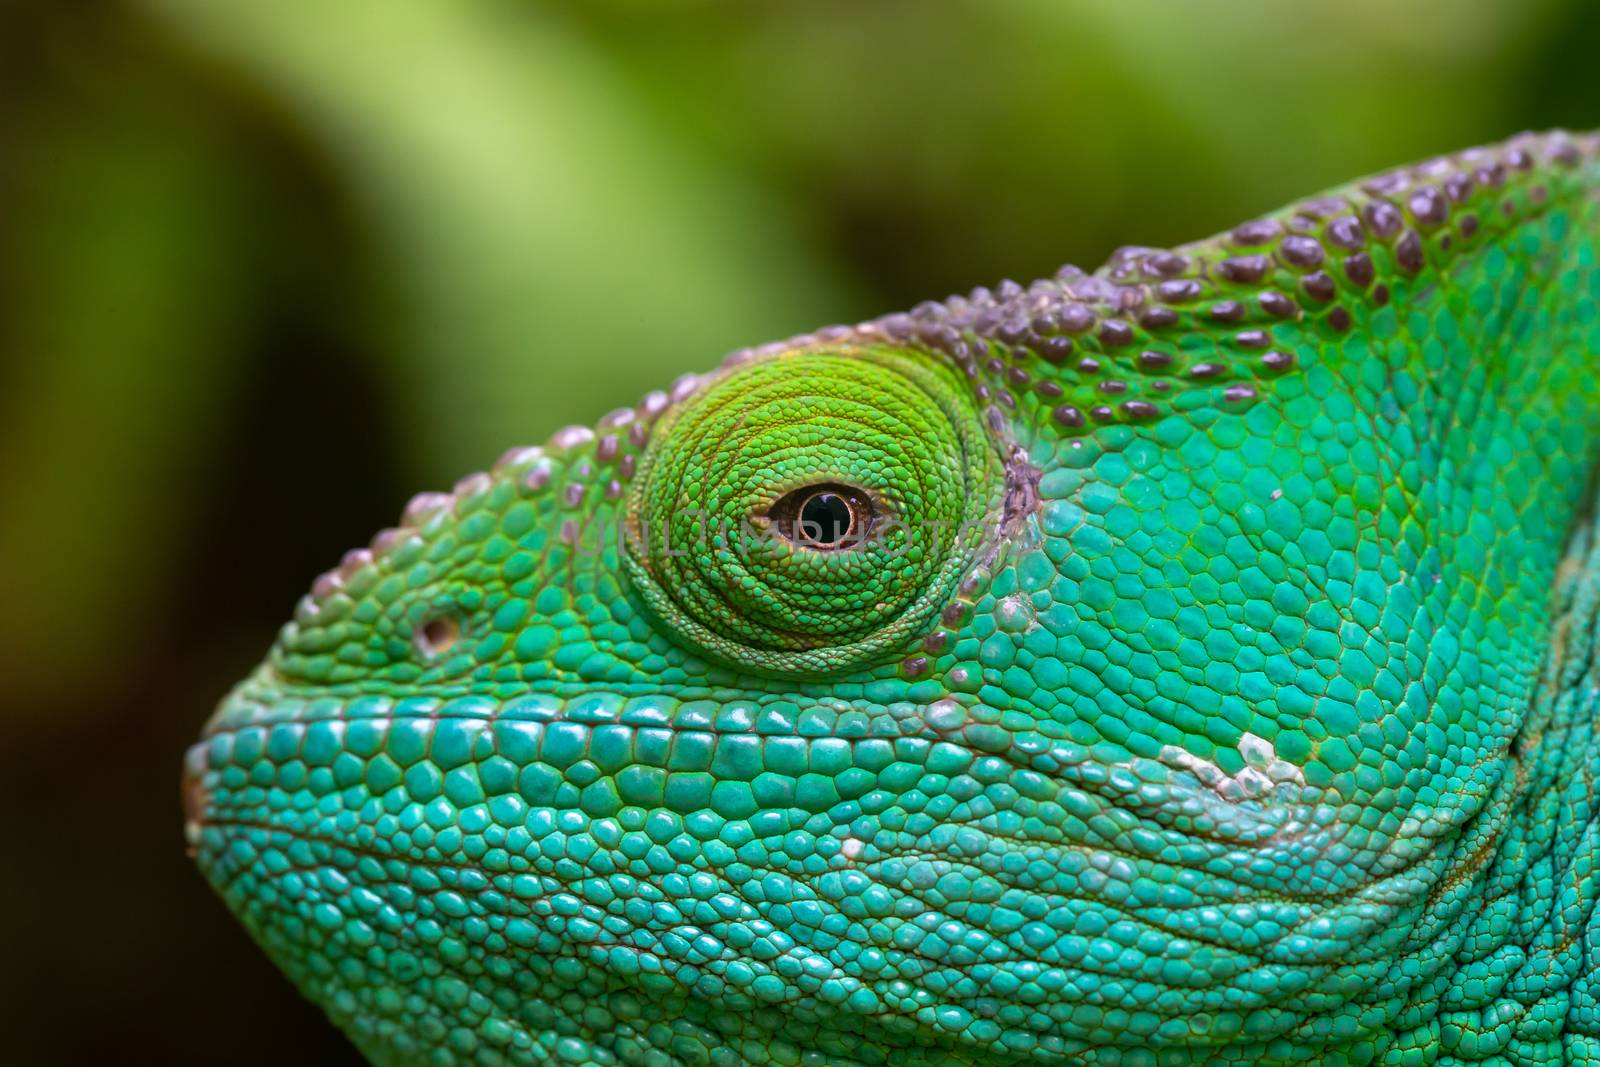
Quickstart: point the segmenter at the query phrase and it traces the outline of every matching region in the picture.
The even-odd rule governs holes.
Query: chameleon
[[[187,842],[200,870],[261,947],[374,1065],[411,1065],[1508,1064],[1600,1064],[1600,824],[1597,820],[1600,604],[1600,134],[1552,131],[1434,158],[1330,190],[1188,246],[1120,248],[1102,268],[995,287],[733,353],[716,366],[409,503],[400,521],[315,580],[261,664],[224,698],[183,762]]]

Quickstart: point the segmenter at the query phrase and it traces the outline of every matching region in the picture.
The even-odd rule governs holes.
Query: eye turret
[[[664,416],[641,463],[629,505],[626,569],[632,585],[664,633],[683,645],[738,668],[771,675],[810,677],[852,668],[913,641],[947,603],[984,543],[995,534],[1005,485],[999,444],[979,415],[976,396],[953,369],[921,353],[868,346],[841,352],[802,350],[737,367]]]

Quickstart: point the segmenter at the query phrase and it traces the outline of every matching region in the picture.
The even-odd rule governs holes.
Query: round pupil
[[[829,492],[819,492],[807,499],[801,508],[800,521],[803,535],[817,544],[832,545],[845,538],[850,531],[853,519],[851,510],[847,502],[837,494]]]

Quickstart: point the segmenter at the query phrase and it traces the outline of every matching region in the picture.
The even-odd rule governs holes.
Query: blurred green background
[[[1120,243],[1177,244],[1362,172],[1531,127],[1600,124],[1600,83],[1589,73],[1600,37],[1600,7],[1580,0],[1345,0],[1339,3],[1014,0],[767,3],[301,2],[0,0],[0,785],[2,1047],[7,1063],[353,1063],[353,1054],[250,945],[184,860],[176,785],[180,754],[216,697],[258,657],[312,576],[395,517],[411,490],[442,487],[516,443],[538,443],[563,422],[588,421],[741,344],[873,314],[1008,276],[1026,280],[1068,261],[1093,266]]]

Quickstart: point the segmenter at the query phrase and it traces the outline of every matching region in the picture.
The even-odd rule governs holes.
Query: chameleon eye
[[[863,546],[873,527],[876,511],[870,495],[857,487],[835,483],[825,483],[803,487],[785,495],[767,513],[780,535],[797,546],[818,551],[836,551],[856,549]]]
[[[415,644],[424,659],[433,660],[447,653],[460,640],[461,630],[459,622],[451,616],[440,616],[428,620],[418,627],[415,634]]]
[[[949,366],[921,353],[878,345],[838,350],[800,350],[737,366],[673,408],[657,424],[629,495],[624,564],[631,585],[662,631],[680,643],[733,667],[771,675],[806,677],[853,668],[908,644],[926,630],[997,527],[1006,480],[999,444],[980,415],[972,388]]]

